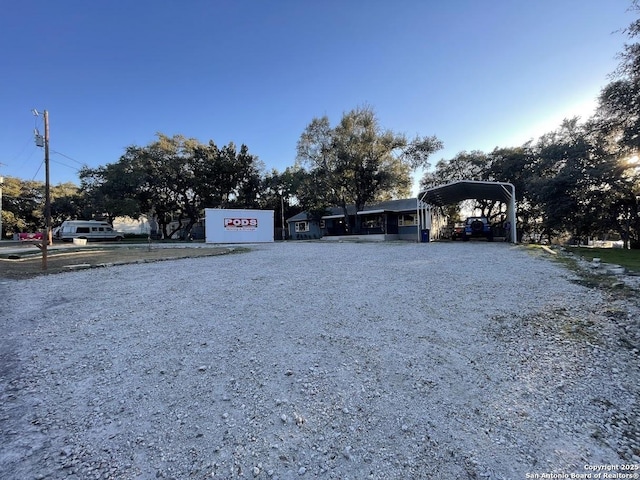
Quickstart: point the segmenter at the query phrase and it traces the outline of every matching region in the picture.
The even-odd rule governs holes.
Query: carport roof
[[[458,203],[464,200],[471,199],[481,199],[501,201],[508,204],[514,200],[515,193],[515,189],[512,184],[504,182],[474,181],[467,180],[453,182],[448,184],[434,187],[418,193],[418,199],[428,204],[436,206],[443,206]]]

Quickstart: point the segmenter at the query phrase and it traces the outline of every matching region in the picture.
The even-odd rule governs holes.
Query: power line
[[[17,154],[13,156],[12,160],[9,160],[9,164],[5,164],[5,166],[9,166],[14,163],[18,168],[22,169],[30,158],[32,157],[34,151],[37,149],[34,147],[26,158],[26,159],[19,160],[19,158],[23,156],[28,145],[33,141],[33,137],[31,135],[25,142],[23,146]]]
[[[80,171],[77,167],[65,164],[56,160],[51,160],[52,163],[57,163],[55,164],[59,165],[75,170],[76,174],[77,173]]]
[[[69,156],[57,151],[53,150],[50,151],[53,153],[62,156],[82,166],[86,165],[85,164]]]
[[[35,173],[31,179],[31,181],[35,181],[35,179],[39,172],[44,162],[41,162],[38,167],[38,168]]]

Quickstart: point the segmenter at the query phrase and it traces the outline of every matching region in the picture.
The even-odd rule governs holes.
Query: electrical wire
[[[56,160],[51,159],[50,161],[53,163],[69,168],[73,170],[77,173],[81,172],[80,171],[77,167],[69,165],[66,164]]]
[[[59,155],[64,157],[82,166],[86,165],[85,164],[69,156],[57,151],[53,150],[51,150],[51,153]]]
[[[31,179],[33,181],[35,181],[35,178],[38,174],[44,163],[44,159],[39,165],[38,168],[35,173]]]
[[[9,162],[9,164],[14,164],[18,169],[23,170],[26,164],[32,158],[33,154],[39,147],[35,147],[26,158],[24,158],[20,161],[17,160],[23,156],[29,144],[34,141],[34,136],[30,135],[26,140],[18,153]],[[61,152],[51,150],[51,154],[59,155],[83,167],[87,165]],[[39,127],[42,127],[43,119],[39,114],[34,116],[34,132],[39,133]],[[51,160],[52,162],[73,170],[76,174],[81,171],[77,167],[60,162],[55,160]],[[39,166],[31,178],[32,181],[35,181],[44,164],[44,160],[37,165]]]
[[[33,154],[34,149],[25,160],[19,161],[18,160],[24,153],[29,143],[33,141],[33,137],[31,135],[25,142],[23,146],[17,154],[10,160],[8,160],[9,163],[3,165],[8,166],[12,164],[17,164],[18,169],[23,169],[26,162],[30,159]]]

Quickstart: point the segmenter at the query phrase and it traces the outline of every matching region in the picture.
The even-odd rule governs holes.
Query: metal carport
[[[419,193],[417,199],[417,208],[419,223],[419,232],[424,229],[432,230],[434,207],[440,207],[461,202],[468,199],[478,199],[500,201],[507,205],[507,217],[510,224],[510,242],[517,243],[516,230],[516,212],[515,189],[514,184],[503,182],[475,181],[466,180],[452,182],[448,184],[431,188]]]

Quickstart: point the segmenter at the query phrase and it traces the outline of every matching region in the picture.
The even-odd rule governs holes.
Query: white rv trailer
[[[274,210],[226,209],[205,209],[205,241],[208,243],[257,243],[274,242]]]
[[[63,241],[73,241],[73,239],[85,239],[88,241],[110,240],[121,241],[124,237],[124,233],[114,230],[112,226],[108,223],[103,221],[89,220],[70,220],[62,223],[56,235]]]

